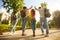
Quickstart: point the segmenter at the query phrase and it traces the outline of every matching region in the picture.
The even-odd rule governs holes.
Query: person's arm
[[[35,7],[34,6],[35,10],[39,10]]]
[[[28,7],[28,10],[32,9],[33,6],[32,5],[29,9]]]

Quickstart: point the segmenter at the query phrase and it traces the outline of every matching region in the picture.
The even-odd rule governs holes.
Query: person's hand
[[[33,7],[32,5],[31,8]]]
[[[32,6],[28,9],[32,9],[33,6]]]
[[[36,9],[36,6],[33,7]]]
[[[36,6],[33,7],[36,8]]]

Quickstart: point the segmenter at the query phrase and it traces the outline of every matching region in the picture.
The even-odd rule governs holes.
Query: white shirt
[[[44,8],[40,8],[42,9],[38,9],[40,16],[40,18],[44,18]]]

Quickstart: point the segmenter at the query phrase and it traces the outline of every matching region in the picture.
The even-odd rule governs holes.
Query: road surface
[[[10,32],[6,32],[2,34],[4,35],[0,35],[0,40],[60,40],[60,30],[49,30],[49,37],[45,37],[45,35],[40,35],[42,34],[40,29],[37,28],[35,32],[36,32],[36,36],[34,38],[32,35],[32,29],[27,29],[25,32],[26,35],[24,36],[20,35],[22,34],[22,30],[16,31],[15,32],[11,34]],[[46,32],[45,30],[44,28],[44,32]],[[46,33],[44,33],[44,34],[45,34]]]

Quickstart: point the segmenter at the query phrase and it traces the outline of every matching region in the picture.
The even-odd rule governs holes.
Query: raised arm
[[[28,7],[28,10],[32,9],[33,6],[32,5],[29,9]]]
[[[35,10],[39,10],[35,7],[34,5]]]

